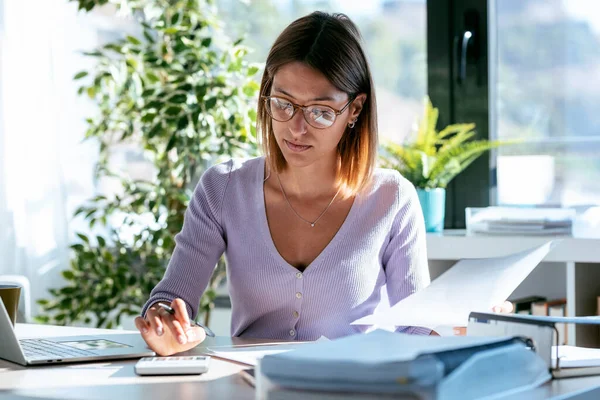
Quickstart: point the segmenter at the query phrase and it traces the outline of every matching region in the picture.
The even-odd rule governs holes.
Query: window
[[[521,138],[526,141],[521,145],[501,151],[497,159],[498,191],[497,203],[502,204],[518,204],[568,206],[600,203],[600,85],[600,3],[583,0],[504,0],[496,2],[496,12],[489,29],[496,30],[497,44],[496,57],[489,60],[497,69],[497,81],[490,84],[496,86],[496,94],[491,103],[491,111],[497,113],[497,125],[494,134],[499,139]]]
[[[252,62],[264,63],[270,48],[280,32],[292,21],[315,10],[346,13],[358,26],[364,39],[375,82],[377,95],[380,140],[402,141],[412,130],[413,126],[421,115],[423,102],[427,90],[426,39],[426,0],[391,0],[379,2],[363,1],[333,1],[253,0],[242,3],[238,0],[218,0],[217,4],[221,15],[230,29],[230,35],[234,37],[246,35],[246,46],[254,50],[249,57]]]
[[[565,205],[600,204],[600,113],[596,112],[600,107],[600,3],[586,0],[390,0],[375,1],[351,0],[217,0],[216,4],[231,37],[246,37],[245,43],[251,50],[249,61],[264,62],[271,45],[283,28],[295,19],[316,10],[345,13],[356,22],[363,35],[375,82],[378,98],[380,139],[401,142],[405,140],[422,114],[422,101],[427,93],[440,111],[440,126],[457,122],[476,122],[480,138],[505,139],[522,138],[525,143],[485,155],[451,183],[447,195],[446,228],[463,228],[465,207],[495,204],[530,205]],[[134,148],[124,147],[114,154],[113,164],[141,178],[151,173],[142,155]],[[108,14],[98,16],[98,42],[106,41],[129,30],[127,22]],[[474,33],[462,60],[459,43],[468,30]],[[461,63],[464,59],[465,75],[462,78]],[[104,181],[107,190],[116,190]]]
[[[519,139],[524,142],[485,155],[456,178],[448,187],[445,228],[464,228],[464,207],[487,206],[491,204],[545,206],[564,206],[599,205],[600,198],[600,98],[600,3],[582,0],[455,0],[451,3],[441,0],[427,0],[428,39],[428,91],[434,103],[440,108],[441,124],[457,122],[475,122],[480,138],[501,139]],[[465,32],[472,32],[472,38],[465,42]]]

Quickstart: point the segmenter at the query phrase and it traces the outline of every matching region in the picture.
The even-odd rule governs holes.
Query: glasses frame
[[[328,105],[316,103],[314,104],[310,104],[305,106],[294,103],[288,99],[284,97],[278,96],[261,96],[265,103],[266,110],[268,115],[274,120],[280,122],[288,122],[294,117],[298,110],[302,109],[302,114],[306,122],[312,127],[316,129],[327,129],[334,125],[339,115],[343,114],[350,105],[356,98],[355,96],[350,97],[349,101],[339,110],[336,109]],[[335,117],[330,126],[326,127],[317,127],[311,124],[309,120],[306,115],[306,109],[309,107],[313,107],[316,106],[326,107],[334,111]],[[270,107],[268,103],[272,98],[281,99],[286,101],[290,103],[293,107],[293,111],[289,119],[285,120],[281,120],[277,119],[271,114]]]

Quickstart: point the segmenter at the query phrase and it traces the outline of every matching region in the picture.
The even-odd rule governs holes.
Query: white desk
[[[247,367],[213,358],[208,373],[194,376],[150,377],[141,377],[135,374],[134,367],[136,360],[129,360],[88,363],[67,364],[48,366],[24,367],[0,359],[0,399],[17,398],[74,399],[196,399],[254,399],[254,390],[236,373]],[[101,334],[105,335],[130,333],[136,335],[139,333],[114,330],[100,330],[88,328],[74,328],[26,324],[17,324],[16,332],[19,338]],[[232,343],[232,338],[207,338],[206,346],[227,345]],[[233,344],[249,344],[265,342],[260,340],[248,340],[236,339]],[[189,353],[200,354],[202,350],[201,345]]]
[[[70,400],[125,399],[132,400],[171,399],[195,400],[208,399],[254,399],[254,390],[237,374],[244,366],[212,358],[209,373],[196,376],[170,377],[139,377],[134,372],[135,360],[94,363],[74,364],[34,367],[23,367],[0,359],[0,400],[17,399],[61,399]],[[526,394],[522,393],[506,399],[515,399],[526,398],[530,400],[575,398],[580,399],[600,399],[600,376],[595,377],[577,378],[553,381]],[[19,337],[42,335],[47,337],[88,334],[99,334],[98,330],[85,328],[71,328],[22,324],[16,326]],[[264,340],[250,340],[223,338],[208,338],[206,346],[225,345],[230,342],[238,345],[269,342]],[[201,354],[204,345],[195,348],[190,354]],[[110,331],[102,330],[103,334],[122,334],[123,331]]]
[[[559,243],[545,257],[544,262],[555,262],[600,263],[600,253],[598,249],[600,245],[600,239],[592,238],[559,237],[545,236],[498,236],[489,235],[467,236],[465,230],[447,230],[442,233],[427,233],[427,248],[429,260],[459,260],[465,258],[481,258],[501,256],[533,248],[542,245],[548,241],[556,239]]]

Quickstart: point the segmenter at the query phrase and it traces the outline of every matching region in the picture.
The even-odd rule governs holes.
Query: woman
[[[156,286],[136,323],[148,345],[160,355],[169,355],[192,348],[205,338],[203,328],[190,327],[189,316],[196,316],[200,297],[221,254],[226,253],[228,280],[232,304],[231,336],[303,340],[314,340],[322,336],[334,338],[364,331],[367,327],[349,325],[352,321],[372,313],[380,301],[380,290],[385,284],[391,305],[430,284],[427,260],[424,224],[415,188],[395,171],[375,169],[377,142],[376,99],[369,68],[356,26],[345,16],[316,12],[295,21],[282,32],[269,53],[261,85],[258,113],[258,125],[265,157],[216,165],[204,173],[187,210],[183,228],[176,238],[176,247],[163,280]],[[400,327],[398,331],[416,334],[430,334],[431,330],[418,327]],[[170,304],[175,310],[174,316],[157,306],[158,301]]]

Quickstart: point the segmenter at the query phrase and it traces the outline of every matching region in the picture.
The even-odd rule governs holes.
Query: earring
[[[358,119],[354,119],[351,123],[348,124],[348,127],[351,129],[353,129],[357,120]]]

